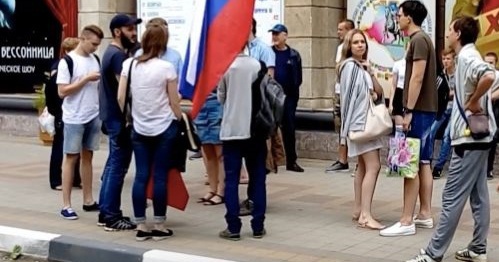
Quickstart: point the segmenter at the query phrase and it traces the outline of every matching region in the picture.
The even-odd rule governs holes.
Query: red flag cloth
[[[189,195],[181,174],[178,169],[171,169],[168,174],[167,184],[166,188],[167,196],[167,205],[174,208],[181,210],[181,211],[185,211],[189,199]],[[153,176],[151,174],[147,187],[146,192],[146,196],[149,200],[153,198]]]

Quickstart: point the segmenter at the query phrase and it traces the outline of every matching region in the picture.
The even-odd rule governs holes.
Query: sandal
[[[198,203],[204,203],[210,201],[210,199],[214,197],[217,194],[213,192],[209,192],[208,195],[208,197],[204,197],[198,198],[197,204]]]
[[[218,194],[215,194],[215,195],[203,204],[206,206],[211,206],[223,204],[225,201],[224,202],[224,197]],[[212,199],[216,197],[217,197],[221,200],[217,202]]]

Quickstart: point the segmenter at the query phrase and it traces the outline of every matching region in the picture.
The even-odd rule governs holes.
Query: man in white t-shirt
[[[347,155],[348,149],[346,145],[339,145],[338,154],[338,160],[330,166],[325,169],[326,173],[345,172],[349,170],[348,159]],[[355,22],[347,18],[338,24],[337,33],[340,40],[340,44],[337,48],[336,58],[336,65],[338,65],[341,60],[341,55],[343,47],[343,40],[346,34],[351,30],[355,28]],[[335,93],[333,96],[334,114],[335,118],[334,123],[335,127],[335,131],[339,130],[341,125],[340,112],[340,88],[339,83],[336,82],[335,87]]]
[[[100,142],[100,131],[98,86],[100,78],[100,66],[98,58],[93,54],[97,49],[104,35],[101,29],[93,24],[83,28],[81,33],[80,42],[76,49],[68,54],[69,58],[61,59],[58,68],[57,84],[59,96],[64,99],[62,107],[64,127],[64,140],[63,149],[65,156],[63,167],[63,208],[60,213],[63,218],[71,220],[78,219],[77,215],[71,207],[71,193],[74,168],[80,156],[81,162],[83,194],[83,211],[99,211],[98,204],[94,201],[92,193],[92,161],[93,151],[97,150]]]

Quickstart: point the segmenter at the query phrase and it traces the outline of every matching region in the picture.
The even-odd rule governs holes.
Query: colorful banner
[[[349,0],[347,7],[347,18],[352,19],[355,23],[357,28],[361,29],[367,36],[369,49],[368,58],[375,69],[378,80],[385,90],[386,97],[389,97],[392,89],[391,72],[394,62],[403,58],[405,55],[404,45],[407,38],[399,28],[396,19],[396,15],[398,11],[398,7],[404,0]],[[435,42],[435,15],[436,5],[435,0],[421,0],[428,10],[428,18],[423,23],[422,28]]]
[[[34,93],[34,85],[39,85],[43,83],[45,79],[45,72],[49,71],[52,64],[58,57],[61,39],[61,26],[49,9],[43,0],[0,0],[0,84],[0,93]]]
[[[138,29],[139,37],[144,32],[147,21],[156,17],[162,17],[168,22],[169,26],[170,37],[168,46],[177,50],[184,57],[186,49],[193,17],[195,0],[137,0],[137,15],[144,21]],[[255,0],[254,17],[257,22],[257,36],[270,45],[271,43],[271,34],[266,32],[277,23],[283,23],[284,4],[284,0]]]
[[[494,1],[490,0],[446,0],[446,33],[448,27],[452,21],[454,19],[458,16],[466,15],[474,17],[479,21],[481,32],[476,44],[480,52],[483,54],[490,52],[494,52],[499,55],[499,1],[495,0]]]

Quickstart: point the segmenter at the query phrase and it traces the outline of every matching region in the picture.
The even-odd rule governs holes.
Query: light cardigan
[[[369,81],[366,80],[366,73],[359,63],[352,58],[347,58],[340,66],[340,74],[339,79],[340,89],[341,117],[340,142],[341,145],[346,145],[346,141],[349,131],[364,131],[369,105],[369,99],[372,99],[370,93]]]

